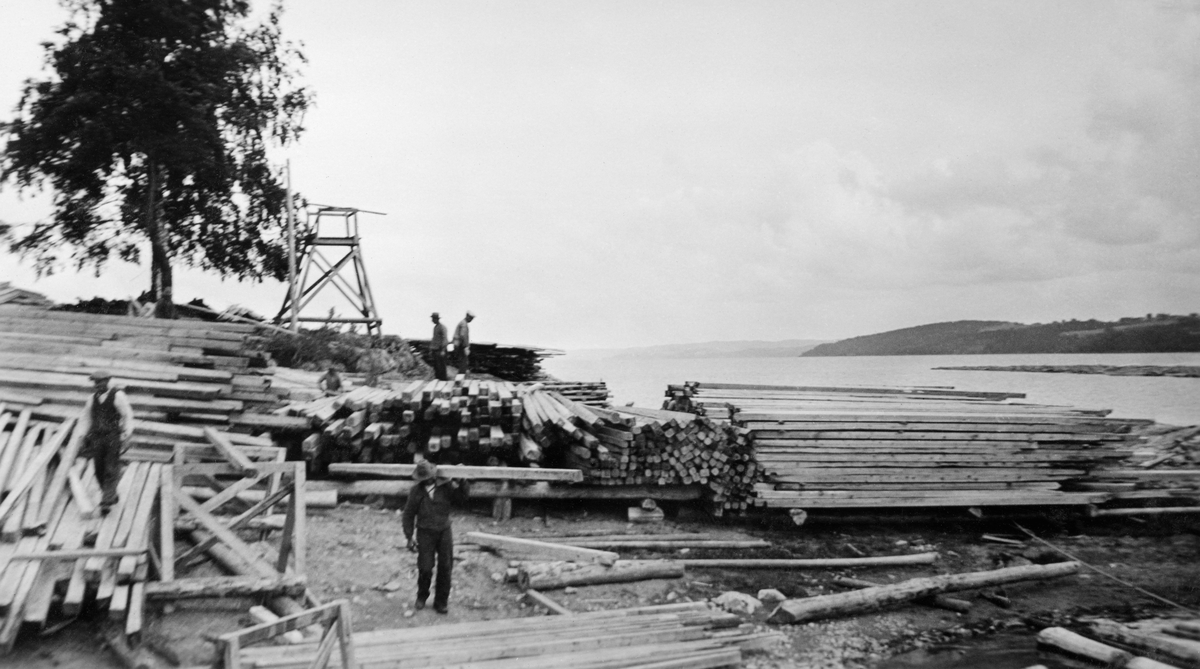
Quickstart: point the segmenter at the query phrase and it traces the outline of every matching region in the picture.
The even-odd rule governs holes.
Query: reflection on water
[[[616,403],[632,402],[642,406],[660,406],[668,384],[696,381],[761,384],[810,385],[939,385],[971,390],[1024,392],[1029,402],[1113,410],[1113,416],[1152,419],[1169,424],[1186,425],[1200,424],[1200,379],[1157,377],[1121,377],[1100,375],[934,370],[938,366],[1089,364],[1126,365],[1200,365],[1200,353],[1177,354],[1063,354],[947,356],[880,356],[796,358],[594,358],[571,354],[547,360],[543,365],[547,372],[567,381],[606,381]]]

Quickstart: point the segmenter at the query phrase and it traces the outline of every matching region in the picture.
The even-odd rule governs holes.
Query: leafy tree
[[[91,265],[98,274],[113,253],[125,261],[139,262],[148,241],[152,273],[151,295],[157,300],[159,317],[172,317],[172,261],[245,279],[286,276],[286,246],[281,242],[286,196],[280,173],[268,160],[269,149],[290,143],[301,135],[303,115],[313,99],[309,91],[294,82],[305,58],[298,48],[280,37],[281,3],[274,4],[262,22],[252,22],[249,0],[62,0],[72,17],[59,31],[57,43],[44,43],[49,78],[27,81],[12,121],[0,125],[6,144],[0,163],[0,186],[15,185],[19,190],[52,188],[55,214],[12,239],[11,250],[33,258],[39,275],[54,272],[66,248],[79,269]]]

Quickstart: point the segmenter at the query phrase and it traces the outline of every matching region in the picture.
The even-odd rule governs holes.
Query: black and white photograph
[[[438,669],[1200,669],[1200,0],[0,0],[0,665],[34,669]]]

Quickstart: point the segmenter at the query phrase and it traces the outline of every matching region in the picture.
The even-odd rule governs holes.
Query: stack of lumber
[[[604,381],[595,382],[543,382],[542,384],[546,390],[553,391],[573,401],[587,405],[603,407],[607,406],[610,394]]]
[[[1108,492],[1116,508],[1101,511],[1100,515],[1135,515],[1139,513],[1193,513],[1200,511],[1200,425],[1182,428],[1155,425],[1142,431],[1144,442],[1138,445],[1129,461],[1093,470],[1087,478],[1074,485],[1076,489]]]
[[[260,340],[253,325],[179,320],[162,320],[54,311],[25,307],[0,306],[0,401],[32,408],[37,418],[61,418],[73,415],[85,402],[94,387],[88,375],[100,369],[113,374],[113,385],[124,388],[138,420],[154,423],[199,426],[217,426],[232,431],[253,432],[307,429],[307,422],[263,412],[279,405],[281,396],[271,385],[272,373],[269,356],[255,349]],[[160,439],[140,444],[152,448],[159,446]]]
[[[989,506],[1090,504],[1108,499],[1103,492],[1065,492],[1063,483],[1082,478],[1099,465],[1128,457],[1130,421],[1104,418],[1107,412],[1009,402],[1020,395],[956,390],[948,388],[853,388],[692,383],[668,389],[705,413],[722,412],[753,435],[755,458],[768,480],[756,486],[756,504],[769,507],[806,508]]]
[[[0,488],[7,491],[0,508],[0,651],[10,650],[23,625],[45,627],[53,606],[60,616],[73,617],[87,604],[107,611],[110,618],[123,622],[126,634],[141,631],[144,596],[150,568],[148,556],[151,539],[152,515],[156,510],[162,464],[136,462],[126,467],[118,487],[120,502],[105,516],[97,512],[100,491],[89,461],[75,459],[82,439],[72,418],[62,422],[34,420],[28,408],[15,416],[0,407]]]
[[[319,432],[305,440],[305,457],[330,466],[332,474],[397,477],[409,471],[393,467],[352,467],[335,463],[394,465],[425,459],[444,464],[562,468],[582,472],[582,482],[600,486],[635,486],[667,489],[695,485],[706,491],[716,511],[745,509],[760,473],[752,458],[748,433],[724,423],[686,413],[633,407],[605,409],[573,400],[540,384],[514,384],[504,381],[468,380],[460,376],[452,381],[415,381],[391,389],[359,388],[338,396],[286,406],[287,413],[310,420]],[[477,476],[497,480],[564,481],[543,468],[537,476],[505,475]]]
[[[18,288],[13,286],[8,282],[0,282],[0,305],[20,305],[40,307],[49,307],[52,303],[43,295],[36,292]]]
[[[591,408],[596,420],[581,426],[586,440],[565,453],[565,463],[583,470],[587,481],[605,485],[702,485],[709,491],[714,512],[745,509],[759,475],[759,469],[753,459],[749,433],[725,423],[688,413],[636,407],[618,407],[610,410]]]
[[[281,410],[289,416],[307,421],[318,431],[304,441],[305,459],[320,462],[400,463],[411,462],[417,454],[434,461],[474,464],[539,462],[542,455],[522,448],[519,437],[524,407],[515,385],[506,381],[468,380],[460,376],[452,381],[411,381],[387,388],[360,387],[337,396],[288,405]]]
[[[515,382],[529,382],[539,380],[543,375],[540,362],[547,358],[562,354],[562,351],[537,347],[472,342],[470,346],[470,374],[489,375],[497,378]],[[429,340],[407,340],[413,352],[432,367],[432,361],[429,352]],[[456,363],[455,356],[451,352],[448,362],[453,367]]]
[[[386,666],[394,668],[468,666],[484,669],[548,669],[695,668],[738,666],[741,661],[740,647],[762,639],[736,616],[726,614],[703,603],[684,603],[563,615],[495,620],[353,633],[355,660],[363,666]],[[241,649],[239,666],[284,668],[311,666],[319,648],[316,642],[283,646],[266,646]]]

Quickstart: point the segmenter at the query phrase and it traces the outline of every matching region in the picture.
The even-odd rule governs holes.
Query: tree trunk
[[[912,579],[905,582],[844,593],[786,600],[770,616],[769,623],[795,624],[829,617],[874,611],[903,602],[924,598],[946,592],[964,590],[1029,580],[1042,580],[1074,574],[1080,566],[1076,561],[1044,565],[1033,565],[978,572]]]
[[[173,299],[173,280],[169,256],[167,251],[164,231],[158,214],[159,204],[159,179],[158,166],[151,157],[147,156],[148,176],[146,203],[144,215],[145,228],[150,242],[151,252],[152,293],[156,301],[155,318],[175,319]]]

